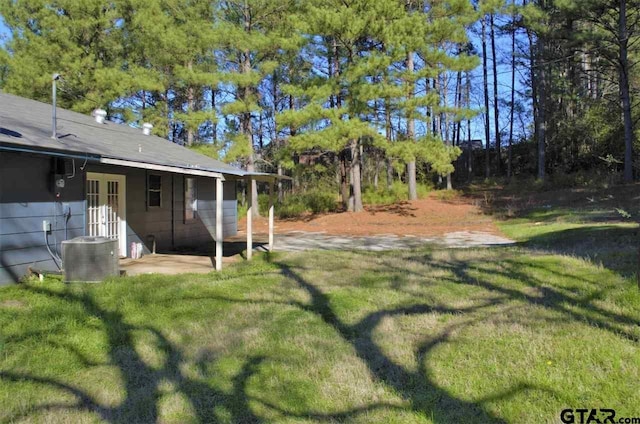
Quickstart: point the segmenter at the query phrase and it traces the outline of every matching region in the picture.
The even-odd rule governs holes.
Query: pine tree
[[[154,132],[181,144],[191,145],[198,140],[200,127],[207,122],[215,122],[217,117],[213,109],[204,107],[205,94],[209,94],[218,83],[214,59],[214,49],[217,41],[213,29],[213,14],[208,1],[199,0],[186,3],[180,0],[165,1],[153,0],[129,0],[123,7],[123,28],[126,32],[126,61],[124,66],[135,82],[127,96],[135,113],[133,119],[154,123]]]
[[[380,87],[370,85],[372,78],[391,64],[389,57],[375,47],[383,40],[384,31],[390,31],[388,26],[404,14],[403,8],[395,1],[374,2],[359,0],[349,4],[315,1],[309,2],[300,31],[306,34],[313,34],[318,37],[308,37],[309,43],[306,50],[325,58],[325,64],[319,64],[323,68],[332,70],[324,77],[311,77],[301,86],[290,86],[285,88],[290,94],[301,97],[304,104],[299,110],[284,112],[280,120],[281,125],[294,127],[302,131],[290,138],[290,146],[296,151],[302,152],[315,148],[334,153],[342,158],[343,183],[349,174],[349,192],[342,191],[343,202],[349,209],[357,212],[362,210],[361,185],[361,167],[360,148],[367,139],[377,143],[384,143],[384,139],[368,121],[371,111],[369,102],[380,97],[377,91]]]
[[[633,162],[634,122],[632,110],[631,81],[633,77],[634,66],[639,62],[630,59],[630,54],[636,53],[640,35],[640,2],[636,0],[590,0],[587,4],[587,18],[598,30],[590,34],[601,49],[600,52],[605,59],[609,61],[617,72],[617,79],[620,102],[621,117],[624,139],[624,167],[623,174],[624,182],[629,183],[633,181]]]
[[[256,170],[256,160],[254,148],[254,116],[259,116],[263,113],[259,103],[259,87],[262,81],[272,74],[278,65],[276,60],[281,53],[297,49],[300,41],[290,33],[291,19],[295,12],[295,1],[274,2],[266,0],[230,0],[221,2],[216,11],[216,30],[221,41],[220,48],[222,63],[220,77],[223,85],[230,84],[233,88],[233,100],[224,105],[223,112],[227,115],[233,115],[237,122],[238,131],[230,134],[231,147],[227,153],[227,160],[237,160],[244,164],[247,170],[252,171]],[[257,205],[257,189],[254,183],[251,192],[253,204]],[[259,216],[259,211],[257,207],[252,209],[255,216]]]
[[[133,81],[122,68],[123,40],[124,34],[120,25],[121,19],[118,0],[106,3],[98,0],[61,0],[53,5],[44,0],[36,0],[28,2],[17,2],[10,0],[1,0],[0,7],[5,21],[11,32],[11,39],[6,46],[11,55],[7,62],[8,72],[3,82],[4,90],[43,101],[50,101],[51,91],[51,74],[61,73],[59,100],[60,106],[83,112],[87,112],[98,107],[107,107],[109,102],[125,93]]]

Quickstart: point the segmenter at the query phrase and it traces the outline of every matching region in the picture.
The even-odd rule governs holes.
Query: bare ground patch
[[[381,206],[367,206],[364,211],[359,213],[345,212],[305,216],[293,219],[276,220],[275,231],[280,234],[297,231],[310,232],[319,232],[330,235],[355,236],[389,235],[404,236],[441,236],[448,233],[463,231],[472,231],[500,235],[500,231],[491,217],[487,216],[473,200],[460,197],[449,200],[441,200],[429,195],[428,198],[413,201]],[[262,217],[253,220],[254,233],[266,233],[268,229],[268,221]],[[239,230],[244,232],[246,228],[246,220],[239,220]]]

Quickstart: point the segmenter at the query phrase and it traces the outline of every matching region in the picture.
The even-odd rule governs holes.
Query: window
[[[184,187],[184,194],[185,196],[184,200],[185,214],[184,216],[185,222],[196,219],[197,215],[197,182],[195,178],[186,177]]]
[[[150,174],[148,177],[147,188],[148,186],[147,195],[147,207],[161,207],[162,196],[161,195],[162,183],[162,179],[160,175],[156,175]]]

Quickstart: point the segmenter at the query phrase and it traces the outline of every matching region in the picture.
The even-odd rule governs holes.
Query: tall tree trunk
[[[499,125],[499,112],[498,89],[498,81],[497,64],[495,40],[495,35],[494,14],[490,13],[490,34],[492,58],[493,63],[492,67],[493,71],[493,84],[494,106],[494,131],[495,135],[496,157],[497,158],[496,167],[497,175],[501,175],[502,162],[501,153],[501,137]]]
[[[416,169],[416,161],[415,158],[407,163],[407,172],[408,194],[409,200],[417,200],[417,194]],[[410,106],[407,110],[407,137],[410,143],[415,141],[415,121],[413,117],[413,108]],[[409,52],[406,59],[407,73],[413,74],[414,70],[414,52]],[[414,95],[413,75],[410,76],[407,82],[407,98],[410,102]]]
[[[515,14],[512,20],[512,27],[511,52],[512,56],[511,63],[511,82],[510,117],[509,130],[508,151],[507,178],[509,182],[512,175],[512,153],[513,135],[514,125],[515,103],[515,88],[516,66],[516,25]],[[514,1],[514,7],[515,5],[515,0]]]
[[[279,180],[279,190],[278,194],[280,203],[284,201],[284,192],[283,185],[281,180]],[[293,110],[295,106],[294,97],[290,94],[288,98],[289,106],[289,110]],[[297,133],[297,127],[291,124],[289,131],[290,137],[294,137]],[[283,175],[282,165],[279,162],[278,167],[278,171],[279,175]],[[292,188],[297,188],[297,178],[294,178],[292,182]]]
[[[169,90],[167,90],[161,95],[162,101],[163,99],[165,105],[164,110],[164,117],[166,118],[168,126],[167,127],[167,132],[165,136],[167,138],[170,136],[171,141],[175,143],[177,142],[176,137],[177,136],[176,132],[176,128],[175,121],[173,123],[170,117],[172,116],[174,112],[172,103],[169,99]]]
[[[536,45],[532,31],[527,26],[526,31],[529,44],[529,65],[531,80],[531,93],[534,127],[534,135],[533,139],[537,141],[540,139],[540,114],[539,112],[540,108],[538,88],[539,88],[539,76],[536,70],[538,63],[538,56],[536,50]],[[523,6],[527,6],[527,0],[523,0]]]
[[[253,144],[253,132],[251,114],[250,112],[243,112],[240,116],[240,120],[241,132],[246,138],[249,145],[249,154],[247,160],[247,171],[251,172],[255,172],[255,156]],[[241,73],[248,76],[251,72],[251,56],[249,50],[244,50],[241,55],[242,56],[241,65]],[[252,217],[259,217],[260,215],[258,204],[257,184],[250,184],[252,187],[250,194],[253,206],[252,213]],[[244,31],[248,33],[251,32],[251,17],[249,8],[246,2],[243,8],[243,15]],[[240,97],[244,102],[249,102],[254,88],[247,84],[240,88]]]
[[[217,115],[216,110],[216,93],[217,95],[215,88],[212,86],[210,90],[211,92],[211,107],[212,113],[215,117]],[[214,145],[217,145],[217,122],[216,117],[212,118],[212,140]]]
[[[455,106],[458,110],[463,108],[463,103],[462,76],[462,72],[458,70],[456,78],[456,82],[455,93],[456,93],[455,100]],[[454,146],[460,146],[461,128],[462,123],[462,119],[454,121],[455,134],[454,137]]]
[[[343,206],[346,210],[351,210],[351,198],[349,178],[350,174],[352,174],[348,157],[349,149],[346,148],[338,155],[339,159],[339,166],[341,185],[340,183],[341,193],[341,198]],[[337,79],[341,75],[339,52],[338,41],[334,38],[331,40],[330,61],[332,64],[330,69],[331,77]],[[337,92],[332,98],[331,102],[332,108],[341,108],[342,104],[341,92]]]
[[[486,16],[483,16],[481,20],[481,35],[483,63],[483,72],[484,94],[485,116],[484,125],[485,123],[485,177],[489,179],[491,171],[490,166],[490,118],[488,82],[488,74],[486,32]]]
[[[446,143],[444,134],[443,129],[443,111],[439,111],[434,115],[436,122],[436,136]],[[441,107],[442,97],[442,85],[441,76],[439,73],[434,79],[434,87],[435,91],[438,95],[438,106]],[[443,178],[441,174],[438,174],[438,186],[441,187],[443,182]]]
[[[538,75],[537,79],[538,93],[538,106],[537,110],[538,124],[538,131],[537,138],[538,148],[537,152],[538,160],[538,179],[544,182],[546,174],[545,170],[546,136],[547,125],[546,121],[547,83],[546,66],[544,62],[545,58],[545,41],[544,36],[538,36],[536,53],[538,58],[537,62],[538,66]]]
[[[471,121],[468,117],[467,122],[467,164],[468,180],[472,182],[473,174],[473,149],[472,142],[471,125]],[[466,107],[471,110],[471,79],[468,71],[466,74]]]
[[[585,67],[585,71],[588,77],[588,84],[589,94],[592,99],[598,99],[600,95],[599,82],[599,71],[597,67],[597,60],[591,52],[586,53]]]
[[[273,131],[272,138],[274,145],[278,150],[282,147],[283,143],[279,136],[277,127],[278,103],[278,73],[274,71],[272,78],[273,83],[272,86],[273,108]],[[284,198],[282,179],[278,177],[276,191],[277,189],[277,200],[280,205],[283,201],[283,196]],[[276,168],[279,176],[283,176],[283,168],[280,160],[278,160]]]
[[[407,177],[409,196],[409,200],[417,200],[417,194],[416,171],[416,161],[412,160],[407,163],[406,167]]]
[[[391,108],[390,99],[386,97],[385,102],[385,128],[386,138],[389,144],[390,142],[391,144],[393,136],[392,131],[391,112]],[[393,183],[393,171],[392,162],[391,158],[387,156],[386,161],[387,189],[391,190]]]
[[[282,204],[284,200],[284,189],[283,185],[282,180],[281,178],[278,178],[277,183],[277,199],[279,204]],[[283,168],[281,163],[279,162],[278,161],[277,168],[277,175],[279,176],[283,176],[284,174]]]
[[[373,184],[374,190],[378,191],[379,183],[379,178],[381,163],[380,153],[376,152],[374,155],[375,165],[373,179]]]
[[[193,113],[195,110],[195,91],[193,86],[189,85],[187,88],[187,114]],[[192,146],[194,141],[194,132],[189,122],[187,122],[185,126],[186,130],[186,142],[187,146]],[[188,70],[191,71],[193,65],[192,61],[188,61],[187,66]]]
[[[347,158],[347,150],[345,149],[338,155],[339,161],[340,185],[340,190],[342,203],[344,210],[349,210],[350,207],[349,202],[350,198],[349,181],[348,176],[349,172],[349,168]]]
[[[354,212],[359,212],[363,211],[361,187],[361,171],[360,148],[358,141],[355,140],[350,143],[351,161],[351,191],[352,199],[350,202],[350,209]]]
[[[444,139],[446,146],[450,147],[451,143],[451,138],[449,120],[449,116],[447,112],[443,112]],[[445,72],[443,75],[442,94],[441,96],[443,100],[443,106],[446,111],[448,108],[448,73]],[[446,176],[446,190],[452,190],[452,182],[451,173],[449,172]]]
[[[625,154],[624,159],[624,182],[629,183],[633,182],[633,125],[631,111],[631,102],[629,84],[629,67],[628,54],[629,36],[627,26],[627,0],[619,0],[619,6],[620,10],[619,17],[619,22],[620,64],[620,91],[624,129]]]
[[[261,152],[264,148],[264,120],[263,113],[261,112],[258,117],[258,143],[259,149]]]
[[[441,130],[441,123],[440,118],[441,116],[439,111],[436,111],[437,107],[433,107],[432,110],[433,128],[432,132],[434,137],[442,137]],[[439,76],[433,78],[433,89],[435,93],[440,94]],[[438,108],[440,105],[440,98],[438,98]]]

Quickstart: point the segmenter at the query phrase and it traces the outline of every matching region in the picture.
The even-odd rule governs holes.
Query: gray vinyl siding
[[[176,212],[174,216],[174,239],[176,248],[186,248],[205,244],[215,240],[216,201],[215,196],[215,180],[210,178],[196,177],[197,208],[196,219],[185,221],[184,212],[184,180],[185,176],[174,175],[174,207]],[[234,181],[223,182],[223,237],[229,237],[237,234],[237,203],[235,199],[236,194]]]
[[[152,245],[149,235],[155,237],[157,252],[183,248],[202,248],[215,240],[215,179],[197,176],[197,218],[189,221],[184,220],[184,175],[121,167],[79,163],[75,160],[75,177],[65,179],[66,186],[61,192],[61,197],[56,200],[53,188],[52,157],[24,153],[2,152],[0,156],[0,285],[18,281],[30,267],[37,270],[54,271],[58,269],[46,248],[42,224],[43,219],[50,221],[53,230],[49,237],[51,249],[60,254],[63,240],[85,235],[86,229],[86,211],[85,190],[86,172],[93,172],[126,175],[127,256],[132,242],[143,243],[146,253],[150,252]],[[237,231],[237,206],[235,181],[225,181],[224,185],[223,208],[223,231],[225,237],[235,235]],[[147,207],[147,176],[150,172],[162,176],[162,207]],[[71,218],[65,223],[62,211],[71,209]]]
[[[84,235],[85,225],[84,178],[77,168],[74,178],[65,178],[65,188],[60,191],[60,198],[56,199],[53,189],[52,158],[44,156],[18,153],[2,152],[0,156],[0,285],[19,280],[30,268],[47,271],[58,270],[46,248],[44,234],[42,230],[42,221],[47,220],[51,222],[53,232],[48,236],[51,249],[59,254],[62,240]],[[68,208],[71,212],[71,217],[66,223],[62,212]]]

